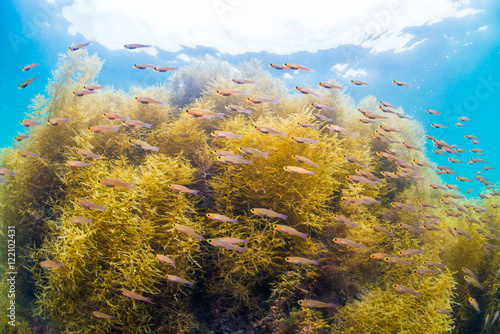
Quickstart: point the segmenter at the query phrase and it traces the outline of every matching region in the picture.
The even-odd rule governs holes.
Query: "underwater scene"
[[[151,0],[110,2],[94,0],[7,0],[1,4],[2,59],[4,64],[0,77],[0,110],[4,119],[0,136],[0,333],[128,333],[279,334],[312,333],[500,333],[500,143],[498,133],[498,107],[500,103],[500,6],[496,1],[452,0],[323,2],[222,0],[169,2]]]

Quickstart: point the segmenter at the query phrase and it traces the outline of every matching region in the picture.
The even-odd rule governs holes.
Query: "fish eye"
[[[217,90],[216,92],[218,95],[219,91],[219,90]]]
[[[303,302],[302,301],[298,301],[298,304],[301,305],[302,305]]]
[[[416,273],[416,270],[414,270],[413,273]]]
[[[295,86],[295,89],[299,89],[299,87],[297,86]]]
[[[136,101],[138,98],[139,97],[135,97]]]
[[[388,261],[389,259],[390,258],[386,257],[385,256],[384,261]]]
[[[297,157],[295,156],[297,155],[292,155],[293,158]]]
[[[210,217],[210,214],[206,214],[207,217]]]
[[[391,285],[395,288],[398,286],[395,284]]]
[[[129,143],[132,143],[132,140],[128,140]]]
[[[337,238],[332,239],[336,242],[337,240],[338,242],[338,238]]]
[[[288,261],[289,261],[289,257],[286,257],[285,260]]]
[[[372,254],[372,255],[369,256],[372,258],[376,257]]]

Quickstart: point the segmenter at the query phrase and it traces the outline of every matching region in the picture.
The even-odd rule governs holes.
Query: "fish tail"
[[[152,147],[151,150],[156,151],[156,152],[159,151],[159,147]]]
[[[356,134],[357,133],[350,133],[349,135],[353,138],[355,138]]]
[[[268,153],[270,152],[265,152],[264,154],[264,158],[267,159],[268,157]]]
[[[239,247],[238,251],[242,253],[243,254],[245,254],[247,250],[247,247]]]
[[[243,137],[243,135],[236,135],[237,140],[238,139],[242,139]]]
[[[217,112],[216,117],[222,118],[226,115],[223,113],[218,113]]]
[[[249,115],[253,113],[252,112],[251,110],[245,110],[242,112],[249,114]]]
[[[66,121],[68,124],[70,122],[70,118],[67,118]]]
[[[407,261],[406,264],[408,265],[412,265],[412,262],[411,261]]]
[[[237,220],[233,219],[230,219],[229,222],[233,223],[237,223]]]
[[[319,143],[319,141],[317,140],[313,140],[312,143],[315,144]]]
[[[201,236],[196,237],[200,240],[204,240],[204,238],[205,237]]]
[[[315,265],[319,265],[320,263],[320,261],[318,260],[314,260],[312,263]]]
[[[33,156],[34,157],[36,158],[37,156],[38,158],[38,154],[34,153]]]
[[[284,214],[280,215],[279,214],[279,218],[286,220],[287,220],[288,216],[286,215],[282,215]]]
[[[314,171],[308,171],[307,174],[312,175],[316,174],[315,173]]]
[[[114,131],[118,130],[120,128],[117,126],[110,128]]]
[[[260,83],[257,81],[255,81],[254,84],[256,84],[256,85]]]
[[[129,121],[130,119],[130,117],[125,117],[124,119],[125,121]]]
[[[193,282],[188,282],[186,283],[190,286],[193,286]]]
[[[199,117],[202,119],[212,120],[213,116],[205,116],[203,117]]]
[[[253,161],[244,161],[244,164],[253,164]]]
[[[249,90],[245,90],[245,92],[244,90],[242,94],[249,94]]]
[[[271,101],[274,103],[280,103],[280,100],[278,99]]]
[[[188,193],[194,194],[198,194],[198,191],[194,190],[192,190]]]
[[[86,167],[90,165],[89,163],[84,163],[83,166]]]
[[[481,287],[480,285],[480,288],[483,292],[485,288],[485,287],[483,284]]]
[[[175,268],[176,268],[175,261],[173,261],[172,264],[174,267]]]
[[[168,104],[165,102],[161,102],[160,104],[161,106],[165,106]]]
[[[151,303],[151,300],[148,298],[144,298],[145,303],[146,302]]]
[[[135,182],[133,181],[129,181],[131,182],[126,183],[125,187],[129,190],[133,190],[133,189]]]
[[[287,133],[281,132],[280,135],[284,137],[287,137]]]
[[[422,295],[421,294],[417,292],[414,294],[416,298],[418,298]]]
[[[151,128],[151,124],[146,124],[145,127],[147,128]]]
[[[364,249],[365,246],[362,244],[357,244],[357,245],[359,248]]]
[[[369,184],[374,185],[376,185],[376,182],[374,181],[370,181]]]
[[[299,233],[298,235],[303,238],[305,238],[303,239],[307,238],[307,234],[303,233]]]

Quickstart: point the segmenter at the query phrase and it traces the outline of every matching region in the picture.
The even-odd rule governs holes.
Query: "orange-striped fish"
[[[88,224],[92,223],[92,219],[90,219],[83,217],[73,217],[69,218],[69,220],[70,223],[79,224]]]
[[[30,137],[27,135],[19,135],[14,138],[16,141],[21,141]]]
[[[246,100],[251,103],[255,104],[272,103],[280,103],[280,100],[278,99],[272,99],[264,97],[258,97],[256,98],[247,98]]]
[[[427,269],[416,269],[418,270],[414,270],[413,273],[421,275],[432,274],[439,274],[440,272],[439,270]]]
[[[399,264],[412,265],[412,263],[411,261],[407,261],[403,259],[395,257],[387,257],[383,259],[386,262],[393,264]]]
[[[376,232],[391,236],[394,236],[394,233],[390,232],[387,230],[381,227],[377,226],[370,226],[370,230],[371,229]]]
[[[398,86],[411,87],[411,86],[406,83],[401,81],[394,80],[391,82]]]
[[[212,245],[218,248],[221,248],[229,250],[234,250],[244,254],[246,252],[247,248],[248,247],[239,247],[231,243],[224,241],[216,239],[207,239],[207,243],[208,242]]]
[[[174,226],[175,229],[182,233],[200,240],[204,240],[204,237],[195,233],[194,230],[186,226],[175,223]]]
[[[401,285],[395,284],[393,286],[398,292],[403,293],[410,294],[418,298],[422,295],[421,294],[407,287]]]
[[[269,209],[259,208],[252,208],[250,211],[254,214],[270,218],[280,218],[285,220],[289,217],[283,214],[280,214],[274,211]]]
[[[219,240],[234,244],[237,243],[248,243],[248,240],[241,239],[229,237],[220,237]]]
[[[343,157],[349,162],[359,165],[363,167],[368,167],[368,165],[363,163],[357,159],[353,157],[345,155]]]
[[[65,119],[63,118],[53,118],[46,122],[49,124],[53,126],[57,126],[57,125],[65,123],[69,123],[70,122],[70,118]]]
[[[228,89],[224,90],[218,90],[217,89],[216,94],[227,97],[227,96],[240,95],[245,95],[249,94],[249,90],[243,90],[231,89]]]
[[[151,300],[148,298],[142,296],[129,290],[123,289],[122,290],[123,295],[132,299],[143,301],[150,303],[151,303]]]
[[[74,96],[81,97],[85,95],[96,94],[98,93],[96,91],[84,90],[76,90],[78,91],[73,91],[72,93]]]
[[[15,176],[16,174],[15,172],[10,170],[6,168],[0,168],[0,175],[4,176],[6,175]]]
[[[175,184],[169,184],[169,187],[174,190],[176,191],[193,194],[198,194],[198,191],[190,189],[184,186]]]
[[[69,49],[71,51],[76,51],[87,46],[92,44],[92,42],[87,42],[89,43],[77,44],[79,45],[70,46]]]
[[[251,114],[252,112],[252,110],[249,110],[244,108],[240,106],[234,105],[226,105],[225,108],[230,111],[242,113]]]
[[[179,67],[175,67],[161,66],[155,66],[153,69],[153,71],[157,72],[161,72],[162,73],[170,71],[179,70]]]
[[[86,200],[81,199],[79,200],[78,201],[79,205],[87,209],[97,210],[106,211],[106,207],[98,205]]]
[[[34,158],[38,157],[38,154],[28,151],[24,150],[23,150],[19,151],[18,152],[19,156],[23,157],[24,158]]]
[[[64,264],[55,262],[53,261],[48,260],[40,262],[40,266],[44,268],[48,268],[52,269],[53,268],[57,268],[64,267]]]
[[[89,166],[89,163],[85,163],[80,161],[68,161],[67,164],[68,167],[77,168],[81,167],[85,167]]]
[[[350,220],[345,217],[340,215],[336,215],[335,218],[338,221],[352,227],[358,227],[359,225],[354,223]]]
[[[287,133],[283,132],[281,132],[272,128],[261,126],[255,126],[255,129],[260,132],[266,134],[279,135],[285,137],[287,137]]]
[[[258,84],[258,81],[254,81],[246,79],[232,79],[232,83],[233,82],[237,84]]]
[[[321,83],[318,83],[319,86],[324,88],[331,89],[340,89],[342,90],[347,88],[340,86],[334,84],[319,82]]]
[[[227,156],[236,158],[240,158],[244,157],[242,155],[238,155],[228,151],[222,150],[214,150],[213,153],[218,156]]]
[[[275,64],[271,63],[270,65],[269,63],[269,67],[279,70],[289,70],[291,69],[284,65]]]
[[[359,85],[357,86],[362,85],[369,86],[369,84],[363,81],[355,80],[351,80],[350,82],[355,85]]]
[[[205,215],[211,219],[226,222],[236,223],[237,221],[238,220],[232,219],[224,215],[212,213],[209,213]]]
[[[484,291],[485,287],[484,285],[481,285],[479,281],[474,277],[466,275],[464,278],[467,282],[469,284],[473,285],[473,286],[478,288]]]
[[[105,178],[101,180],[100,181],[100,185],[107,187],[118,188],[125,188],[132,191],[135,183],[134,181],[126,182],[116,179],[109,178]]]
[[[126,121],[130,120],[130,117],[126,117],[116,113],[104,113],[103,116],[111,120],[119,120]]]
[[[394,257],[394,255],[383,253],[375,253],[370,255],[370,258],[382,260],[388,257]]]
[[[135,100],[142,104],[153,104],[157,105],[166,106],[167,104],[166,102],[162,102],[153,98],[145,97],[135,97]]]
[[[81,149],[77,151],[80,155],[91,158],[99,159],[102,157],[98,155],[91,152],[91,151],[85,149]]]
[[[211,120],[214,117],[222,118],[226,115],[223,113],[216,113],[206,109],[188,109],[190,110],[185,110],[185,114],[189,116],[194,118]]]
[[[29,120],[24,120],[20,122],[24,127],[30,127],[34,126],[41,125],[41,122],[36,121],[31,119],[27,119]]]
[[[244,147],[239,147],[239,151],[245,154],[256,156],[264,157],[266,160],[268,157],[268,153],[270,152],[261,152],[260,150],[252,148]]]
[[[295,89],[303,94],[310,95],[312,95],[318,98],[321,96],[311,90],[309,89],[298,86],[295,86]]]
[[[283,167],[283,169],[288,172],[293,173],[303,174],[314,175],[315,173],[314,171],[310,171],[300,167],[292,166],[287,166]]]
[[[411,249],[409,250],[407,250],[399,251],[398,254],[404,256],[410,256],[418,254],[424,254],[425,252],[425,250],[421,250]]]
[[[348,239],[338,238],[334,238],[333,241],[338,244],[351,247],[355,247],[359,248],[364,249],[365,246],[363,244],[359,244],[353,241]]]
[[[320,263],[320,261],[318,260],[311,260],[306,258],[300,257],[286,257],[285,260],[290,263],[297,264],[316,265],[317,267]]]
[[[352,137],[353,139],[356,135],[356,133],[351,132],[346,129],[336,125],[335,125],[330,124],[326,127],[330,130],[336,133],[341,134],[347,135]]]
[[[469,297],[469,302],[473,308],[477,311],[477,314],[480,314],[481,312],[480,307],[479,309],[479,305],[475,299],[471,297],[470,299]]]
[[[253,161],[245,160],[244,159],[227,156],[217,156],[217,158],[216,159],[224,163],[235,164],[253,164]]]
[[[330,303],[326,303],[318,301],[312,300],[299,300],[298,302],[300,306],[311,308],[319,308],[328,307],[332,308],[337,307],[337,305]]]
[[[150,47],[153,45],[137,44],[127,44],[123,46],[126,49],[132,50],[134,49]]]
[[[362,176],[351,175],[347,175],[349,176],[346,176],[346,179],[356,183],[361,183],[365,184],[376,185],[376,182],[368,179]]]
[[[312,116],[319,120],[327,122],[327,121],[331,121],[334,119],[330,118],[329,118],[325,116],[318,113],[312,113]]]
[[[320,166],[316,164],[310,160],[304,157],[296,155],[291,156],[296,160],[302,163],[308,164],[315,167],[319,167]]]
[[[155,67],[155,65],[147,64],[135,64],[134,63],[133,68],[139,69],[143,70],[141,69],[151,69]]]
[[[129,143],[134,146],[137,147],[141,148],[146,150],[159,151],[159,147],[155,147],[143,141],[139,140],[129,140]]]
[[[95,311],[93,311],[92,314],[97,318],[113,320],[116,319],[115,317],[101,312]]]
[[[311,71],[315,71],[303,66],[298,64],[288,63],[283,63],[285,64],[283,65],[292,70],[300,70]]]
[[[114,126],[112,127],[104,125],[96,125],[98,126],[94,126],[88,127],[88,131],[92,132],[93,133],[103,133],[112,131],[116,131],[120,128],[118,126]]]
[[[425,109],[426,112],[433,115],[441,115],[441,113],[435,110],[427,109]]]
[[[193,286],[194,283],[192,282],[190,282],[180,277],[172,275],[167,275],[167,279],[173,282],[174,282],[187,285],[189,286]]]
[[[302,238],[307,238],[307,234],[303,233],[302,233],[291,227],[283,225],[275,224],[272,226],[278,231],[288,234],[298,236]]]
[[[30,64],[26,66],[23,67],[22,71],[27,71],[37,66],[39,66],[39,63],[33,63],[31,64]]]
[[[237,135],[231,132],[221,131],[214,131],[210,133],[212,134],[211,135],[218,138],[233,139],[242,139],[243,137],[243,135]]]
[[[398,225],[402,228],[414,233],[418,233],[420,231],[415,228],[409,225],[402,223],[401,223]]]
[[[446,267],[446,265],[435,261],[425,261],[422,263],[426,266],[434,266],[442,268]]]
[[[147,128],[151,128],[151,124],[145,123],[141,121],[137,120],[130,120],[126,121],[123,121],[123,124],[128,127],[139,128],[143,127]]]
[[[316,144],[320,142],[317,140],[313,140],[308,138],[302,137],[291,137],[291,140],[297,143],[304,144]]]
[[[452,313],[442,308],[434,308],[434,311],[439,314],[443,314],[451,317],[454,315]]]
[[[84,90],[93,91],[101,89],[103,89],[107,86],[91,85],[89,86],[83,86],[83,88]]]

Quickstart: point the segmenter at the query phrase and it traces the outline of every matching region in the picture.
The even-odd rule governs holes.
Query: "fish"
[[[433,169],[434,167],[428,163],[427,162],[414,159],[410,160],[417,165],[421,167],[427,167]]]
[[[79,224],[83,224],[92,223],[92,219],[90,219],[83,217],[70,217],[69,220],[70,223]]]
[[[411,120],[412,118],[401,113],[398,113],[396,114],[399,118]]]
[[[359,119],[359,122],[366,124],[379,124],[379,122],[374,120],[368,119]]]
[[[333,241],[338,244],[351,247],[355,247],[359,248],[364,249],[365,246],[363,244],[359,244],[351,240],[340,238],[334,238]]]
[[[434,110],[429,109],[425,109],[426,112],[433,115],[441,115],[441,112]]]
[[[451,157],[450,157],[447,159],[451,162],[456,163],[460,163],[463,162],[459,160]]]
[[[246,79],[232,79],[232,83],[233,82],[237,84],[258,84],[258,81],[254,81]]]
[[[318,260],[311,260],[306,258],[300,257],[286,257],[285,260],[290,263],[297,264],[316,265],[317,267],[320,263],[320,261]]]
[[[216,150],[212,151],[215,155],[220,156],[227,156],[236,158],[240,158],[244,157],[242,155],[238,155],[228,151],[220,150]]]
[[[270,218],[280,218],[285,220],[289,217],[283,214],[280,214],[274,211],[269,209],[259,208],[252,208],[250,211],[254,214]]]
[[[303,94],[310,95],[312,95],[318,98],[321,96],[311,90],[298,86],[295,86],[295,89]]]
[[[331,118],[329,118],[325,116],[318,113],[312,113],[312,116],[322,121],[328,122],[334,120]]]
[[[467,190],[466,193],[467,194],[471,193],[474,189],[475,188],[471,188]]]
[[[6,168],[0,168],[0,175],[6,176],[5,175],[15,176],[16,174],[17,173]]]
[[[481,312],[480,307],[479,309],[479,304],[477,302],[474,298],[470,297],[469,300],[469,302],[473,308],[477,311],[477,314],[480,314]]]
[[[476,140],[472,140],[471,143],[476,144],[480,144],[480,142]]]
[[[432,209],[436,209],[436,207],[429,203],[424,201],[418,201],[419,204],[425,207],[432,208]]]
[[[419,231],[419,230],[409,225],[402,223],[399,224],[400,227],[405,229],[409,231],[414,233],[418,233]]]
[[[101,89],[103,89],[107,86],[90,85],[92,86],[83,86],[83,88],[84,90],[93,91]]]
[[[350,226],[353,227],[358,227],[359,225],[354,223],[350,220],[345,217],[340,215],[336,215],[335,218],[338,221],[345,224]]]
[[[389,117],[381,116],[367,110],[361,109],[357,109],[357,111],[363,114],[366,118],[375,120],[376,119],[389,119]]]
[[[464,182],[471,182],[473,181],[465,177],[464,177],[459,176],[455,178],[458,180]]]
[[[378,101],[378,103],[385,107],[391,108],[395,108],[393,109],[397,108],[393,105],[389,103],[382,101]]]
[[[500,311],[497,311],[494,316],[491,325],[490,323],[490,327],[493,326],[493,325],[497,319],[500,313]]]
[[[470,121],[470,119],[466,117],[459,117],[458,120],[463,121]]]
[[[175,67],[161,66],[155,66],[153,69],[153,71],[157,72],[161,72],[162,73],[170,71],[179,70],[179,67]]]
[[[401,264],[412,265],[412,263],[411,261],[407,261],[403,259],[398,258],[393,256],[394,257],[387,257],[383,259],[386,262],[393,264]]]
[[[356,133],[349,132],[349,131],[344,128],[341,127],[336,125],[331,125],[331,124],[327,126],[327,128],[336,133],[347,135],[352,137],[353,139],[356,135]]]
[[[390,110],[390,109],[383,106],[382,106],[377,107],[384,112],[387,113],[396,114],[396,112],[392,110]]]
[[[95,311],[93,311],[92,314],[97,318],[113,320],[116,319],[115,317],[101,312]]]
[[[439,270],[425,269],[416,269],[418,270],[414,270],[413,273],[421,275],[432,274],[439,274],[440,272]]]
[[[153,98],[145,97],[135,97],[135,100],[140,103],[143,104],[153,104],[157,105],[166,106],[167,104],[166,102],[162,102]]]
[[[238,243],[248,243],[248,240],[241,239],[229,237],[220,237],[219,240],[231,243],[233,244]]]
[[[72,93],[74,96],[81,97],[85,95],[96,94],[97,94],[97,92],[88,90],[76,90],[78,91],[73,91]]]
[[[34,63],[27,65],[22,68],[22,71],[27,71],[35,67],[40,65],[40,63]]]
[[[111,120],[119,120],[126,121],[130,120],[130,117],[126,117],[116,113],[104,113],[103,116]]]
[[[61,118],[53,118],[46,122],[49,124],[53,126],[57,126],[57,125],[65,123],[69,123],[70,122],[70,118],[65,119]]]
[[[292,70],[297,70],[314,71],[304,66],[298,64],[288,63],[283,63],[285,64],[283,65]]]
[[[192,282],[190,282],[180,277],[172,275],[167,275],[167,279],[173,282],[184,284],[189,286],[193,286],[194,283]]]
[[[139,69],[143,70],[141,69],[150,69],[155,68],[155,65],[147,64],[135,64],[134,63],[133,68]]]
[[[137,120],[129,120],[127,121],[123,121],[122,125],[123,124],[128,127],[139,128],[143,127],[147,128],[151,128],[151,124],[145,123],[141,121]]]
[[[314,175],[315,173],[314,171],[310,171],[300,167],[292,166],[287,166],[283,167],[283,169],[288,172],[293,173],[303,174]]]
[[[320,82],[319,84],[318,82],[318,86],[329,89],[347,89],[344,87],[333,84]]]
[[[316,164],[310,160],[304,157],[296,155],[292,155],[292,158],[302,163],[308,164],[317,168],[320,166]]]
[[[153,45],[137,44],[127,44],[123,46],[126,49],[132,50],[134,49],[150,47]]]
[[[205,215],[207,216],[207,217],[214,220],[217,220],[226,222],[237,223],[237,220],[228,218],[227,216],[213,213],[209,213]]]
[[[148,298],[142,296],[129,290],[123,289],[121,289],[124,296],[129,297],[129,298],[138,300],[143,301],[150,303],[151,303],[151,300]]]
[[[23,140],[26,139],[30,137],[27,135],[19,135],[14,138],[18,142]]]
[[[413,212],[414,211],[414,207],[409,205],[403,204],[405,203],[395,202],[391,202],[390,205],[397,209],[405,209]]]
[[[92,44],[92,42],[87,42],[89,43],[77,44],[79,45],[70,46],[69,49],[71,51],[76,51],[85,47]]]
[[[134,146],[137,147],[141,148],[146,150],[159,151],[159,147],[155,147],[143,141],[139,140],[129,140],[129,143]]]
[[[302,233],[291,227],[283,225],[275,224],[272,226],[278,231],[288,234],[298,236],[302,238],[307,238],[307,234],[303,233]]]
[[[345,177],[347,178],[346,179],[356,183],[361,183],[365,184],[376,185],[376,182],[368,179],[362,176],[350,175]]]
[[[398,178],[398,176],[394,174],[389,172],[384,171],[380,173],[386,177],[392,178],[395,179],[393,178]]]
[[[477,139],[477,137],[472,135],[465,135],[465,138],[470,139]]]
[[[247,98],[246,100],[251,103],[255,104],[272,103],[280,103],[280,100],[278,99],[272,99],[264,97],[258,97],[256,98]]]
[[[214,131],[210,133],[212,134],[211,135],[218,138],[233,139],[242,139],[243,137],[243,135],[238,135],[231,132],[221,131]]]
[[[62,263],[58,263],[53,261],[47,260],[45,261],[40,262],[40,266],[44,268],[48,268],[48,269],[64,267],[64,264]]]
[[[394,236],[394,233],[390,232],[387,230],[381,227],[375,226],[370,226],[370,230],[371,228],[373,231],[381,233],[386,235],[393,236]]]
[[[446,128],[448,127],[437,123],[434,123],[430,125],[433,127],[436,128]]]
[[[175,229],[182,233],[200,240],[204,240],[204,237],[195,233],[194,230],[186,226],[175,223],[174,226]]]
[[[223,113],[216,113],[209,110],[203,109],[191,109],[189,110],[185,110],[185,114],[191,117],[195,118],[211,120],[214,117],[222,118],[226,115]]]
[[[244,254],[245,252],[246,254],[247,247],[239,247],[234,245],[234,244],[224,241],[216,239],[207,239],[207,242],[214,246],[218,248],[221,248],[229,250],[234,250]]]
[[[425,250],[421,250],[411,249],[409,250],[407,250],[399,251],[398,254],[404,256],[410,256],[418,254],[424,254],[425,252]]]
[[[406,83],[401,81],[394,80],[391,82],[398,86],[411,87],[411,86]]]
[[[410,149],[416,150],[417,151],[421,151],[421,149],[406,142],[401,143],[406,147]]]
[[[85,167],[89,166],[89,163],[85,163],[80,161],[68,161],[67,164],[68,167],[76,168],[81,167]]]
[[[116,179],[109,178],[105,178],[99,181],[100,185],[107,187],[118,188],[125,188],[132,191],[135,183],[134,181],[126,182]]]
[[[288,67],[284,65],[280,65],[271,63],[270,65],[269,63],[269,67],[279,70],[290,70],[290,68],[288,68]]]
[[[359,169],[355,169],[356,173],[366,178],[377,182],[381,181],[380,179],[376,177],[370,172],[363,170]]]
[[[380,205],[382,202],[378,200],[375,200],[374,198],[366,196],[358,196],[358,198],[363,200],[367,202],[371,205],[371,204],[375,203]]]
[[[312,300],[300,300],[299,299],[298,304],[304,307],[313,308],[319,308],[328,307],[332,308],[337,307],[337,305],[332,303],[326,303],[318,301]]]
[[[443,314],[451,317],[454,315],[452,313],[442,308],[434,308],[434,311],[439,314]]]
[[[319,127],[315,126],[311,124],[298,122],[297,125],[299,125],[301,127],[308,128],[312,129],[319,130]]]
[[[402,131],[388,126],[379,125],[378,128],[379,128],[384,131],[387,132],[393,132],[402,133]]]
[[[405,293],[410,294],[418,298],[422,295],[421,294],[415,291],[410,288],[401,285],[395,284],[393,286],[397,291],[401,293]]]
[[[369,86],[369,84],[363,81],[355,80],[351,80],[350,82],[355,85],[359,85],[357,86],[362,85]]]
[[[456,228],[455,226],[454,230],[456,233],[465,237],[471,241],[472,241],[472,238],[463,230],[459,228]]]
[[[30,127],[34,126],[41,125],[41,122],[35,121],[36,120],[27,119],[29,120],[24,120],[20,122],[24,127]]]
[[[218,90],[217,89],[216,94],[227,97],[227,96],[238,95],[245,95],[249,94],[249,90],[243,90],[231,89],[228,89],[224,90]]]
[[[79,200],[78,201],[79,205],[87,209],[97,210],[106,211],[106,207],[98,205],[86,200],[81,199]]]
[[[463,127],[464,125],[464,124],[457,122],[455,122],[455,125],[458,126]]]
[[[447,189],[447,188],[440,185],[434,184],[430,184],[430,187],[434,189],[448,190]]]
[[[245,154],[256,156],[264,157],[266,160],[268,157],[268,153],[270,152],[261,152],[260,150],[252,148],[244,147],[239,147],[239,151]]]
[[[252,110],[244,109],[243,107],[235,105],[226,105],[225,108],[230,111],[237,112],[241,113],[252,114]]]
[[[227,156],[217,156],[217,158],[216,159],[224,163],[235,164],[253,164],[253,161],[245,160],[238,158]]]
[[[184,186],[175,184],[169,184],[169,187],[174,190],[176,191],[193,194],[198,194],[198,191],[190,189]]]
[[[98,126],[94,126],[88,127],[88,131],[89,131],[93,133],[103,133],[112,131],[116,131],[119,129],[118,126],[114,126],[112,127],[104,125],[96,125]]]
[[[98,155],[91,152],[91,151],[85,149],[81,149],[77,151],[80,155],[87,157],[98,159],[99,159],[102,157]]]
[[[38,154],[28,151],[24,150],[23,150],[19,151],[18,152],[19,156],[23,157],[24,158],[34,158],[38,157]]]
[[[425,261],[422,263],[426,266],[434,266],[442,268],[446,267],[446,265],[435,261]]]
[[[474,272],[469,269],[465,268],[467,267],[462,267],[463,272],[468,276],[471,277],[478,279],[478,277]]]
[[[302,137],[291,137],[291,140],[297,143],[310,144],[316,144],[320,142],[317,140],[313,140],[308,138]]]
[[[453,238],[457,239],[456,238],[456,236],[451,228],[452,227],[447,227],[448,232],[453,236]]]
[[[345,155],[343,157],[349,162],[359,165],[366,168],[367,166],[368,168],[368,165],[363,163],[357,159],[353,157]]]
[[[375,253],[370,255],[370,258],[382,260],[385,258],[390,257],[394,257],[394,255],[383,253]]]
[[[285,137],[287,137],[287,133],[283,132],[281,132],[272,128],[261,126],[255,126],[255,129],[260,132],[266,134],[279,135]]]
[[[364,199],[351,197],[341,197],[341,200],[345,201],[352,204],[364,204],[369,205],[373,204],[371,202]]]

